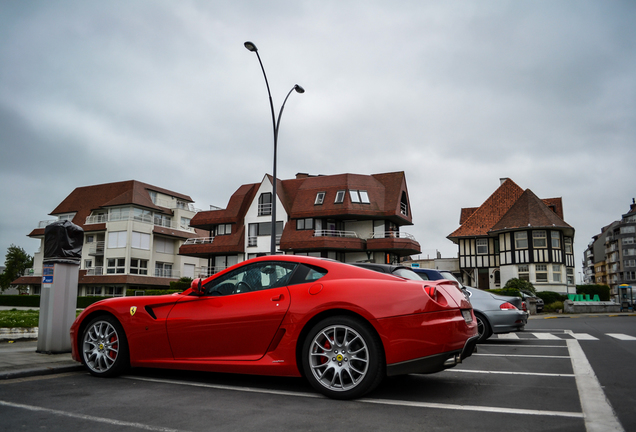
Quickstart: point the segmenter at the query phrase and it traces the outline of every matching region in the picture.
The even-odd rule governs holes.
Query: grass
[[[0,311],[0,328],[25,328],[38,327],[39,317],[39,310],[22,310],[12,309],[10,310],[6,310]],[[80,312],[82,311],[76,311],[76,317]]]
[[[0,328],[10,328],[14,327],[23,328],[38,327],[39,314],[39,310],[21,310],[14,309],[8,310],[0,311]]]

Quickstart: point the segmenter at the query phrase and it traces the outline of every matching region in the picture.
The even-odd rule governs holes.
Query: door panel
[[[167,319],[167,331],[175,359],[212,360],[257,360],[264,355],[286,313],[290,303],[289,291],[285,286],[257,291],[221,296],[210,296],[185,299],[175,305]]]

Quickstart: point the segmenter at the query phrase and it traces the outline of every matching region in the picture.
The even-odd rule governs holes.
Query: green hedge
[[[29,307],[39,307],[40,303],[40,296],[22,295],[0,295],[0,306],[6,306]]]
[[[556,302],[561,302],[566,301],[568,297],[559,293],[550,291],[538,291],[536,295],[543,300],[546,306]]]
[[[594,298],[594,295],[598,295],[601,302],[602,301],[610,301],[610,287],[606,285],[577,285],[576,290],[577,294],[584,294],[582,295],[589,294],[590,298]]]
[[[0,306],[25,307],[40,307],[40,295],[0,295]],[[77,297],[77,308],[82,309],[98,301],[105,299],[111,298],[113,297],[93,296],[88,296],[86,297]],[[160,295],[171,294],[177,292],[183,292],[180,290],[143,290],[145,295]],[[136,290],[127,290],[127,296],[134,296]]]
[[[485,290],[489,292],[497,295],[517,297],[521,297],[521,295],[518,289],[507,288],[504,288],[500,289],[495,289]]]

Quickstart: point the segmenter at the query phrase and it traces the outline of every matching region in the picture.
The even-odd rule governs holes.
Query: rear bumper
[[[490,312],[487,316],[488,319],[494,334],[514,332],[523,330],[527,322],[528,314],[523,311],[519,310],[517,311],[502,311]]]
[[[478,334],[468,339],[461,350],[450,351],[421,358],[393,364],[387,365],[387,376],[392,376],[416,373],[425,374],[438,372],[455,366],[460,363],[466,358],[472,355],[478,339]]]

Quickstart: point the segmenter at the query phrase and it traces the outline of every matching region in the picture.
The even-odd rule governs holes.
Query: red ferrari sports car
[[[257,258],[243,262],[203,280],[195,279],[189,289],[180,294],[113,298],[94,303],[81,313],[71,327],[72,355],[75,360],[83,363],[91,374],[102,377],[115,376],[130,366],[283,376],[303,376],[320,392],[332,398],[347,399],[359,397],[372,390],[387,376],[414,373],[433,373],[452,367],[472,354],[477,338],[477,324],[470,304],[458,288],[447,281],[414,281],[330,260],[302,256],[278,255]]]

